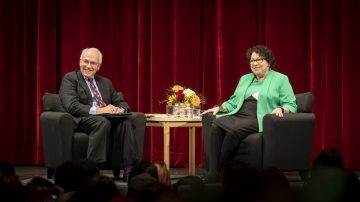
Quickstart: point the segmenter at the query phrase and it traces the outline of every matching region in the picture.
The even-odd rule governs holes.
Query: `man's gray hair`
[[[83,50],[81,54],[80,59],[82,59],[85,53],[89,51],[94,51],[98,53],[99,55],[99,63],[102,64],[102,60],[103,56],[99,49],[95,48],[87,48],[83,49]]]

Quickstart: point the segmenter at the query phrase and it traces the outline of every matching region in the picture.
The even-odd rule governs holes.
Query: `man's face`
[[[95,51],[90,50],[86,52],[80,60],[79,64],[81,73],[86,77],[89,78],[93,78],[96,73],[100,68],[101,64],[99,62],[99,53]]]

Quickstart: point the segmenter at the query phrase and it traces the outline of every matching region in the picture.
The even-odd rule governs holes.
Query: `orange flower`
[[[201,100],[199,96],[195,95],[190,98],[190,102],[193,106],[198,107],[196,106],[200,106],[201,102]]]
[[[172,87],[172,92],[173,90],[176,94],[179,90],[183,90],[185,89],[181,86],[179,85],[175,85]]]

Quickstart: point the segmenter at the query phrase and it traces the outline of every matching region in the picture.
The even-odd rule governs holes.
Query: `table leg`
[[[195,127],[190,127],[189,130],[189,175],[195,176]]]
[[[170,171],[170,153],[169,155],[170,151],[170,128],[168,124],[164,124],[164,149],[163,147],[164,153],[164,162],[167,166]]]

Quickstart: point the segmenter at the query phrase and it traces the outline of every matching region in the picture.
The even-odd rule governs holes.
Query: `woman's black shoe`
[[[130,173],[133,169],[133,166],[131,165],[129,165],[124,168],[123,180],[124,182],[128,182],[128,180]]]
[[[124,182],[128,182],[129,178],[129,175],[123,174],[123,180]]]

